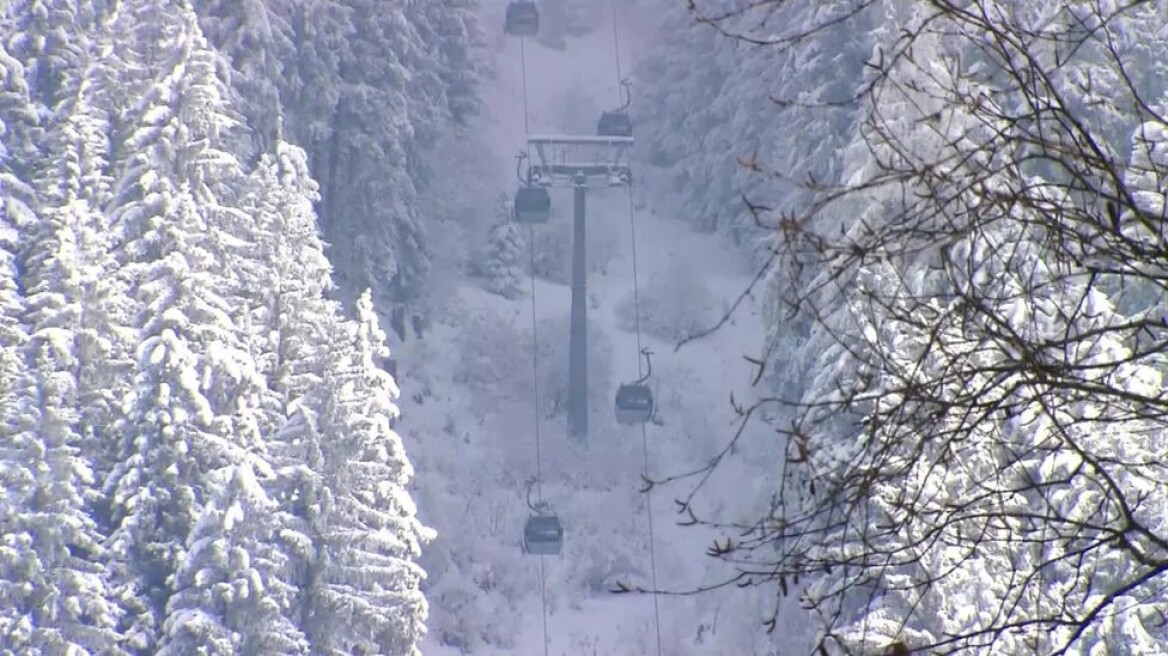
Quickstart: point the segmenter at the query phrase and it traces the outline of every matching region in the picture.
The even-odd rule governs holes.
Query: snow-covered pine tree
[[[20,345],[25,334],[22,328],[23,300],[18,286],[17,257],[22,240],[22,232],[28,230],[36,224],[34,193],[32,189],[13,169],[29,153],[20,149],[13,149],[16,144],[11,130],[9,117],[13,115],[28,116],[31,111],[27,87],[24,83],[21,65],[0,44],[0,137],[0,187],[4,190],[3,201],[0,205],[0,346],[6,360],[15,358],[15,352],[10,350]]]
[[[111,599],[106,583],[104,537],[89,511],[96,485],[85,438],[77,432],[77,365],[72,327],[80,313],[77,303],[68,302],[57,290],[34,288],[29,297],[34,329],[25,349],[33,369],[25,370],[18,394],[7,400],[7,410],[17,413],[15,425],[4,425],[5,442],[0,451],[0,478],[8,491],[0,508],[0,609],[0,643],[21,653],[119,653],[117,627],[119,608]],[[50,266],[65,277],[73,245],[67,242],[67,227],[58,236],[59,259]]]
[[[264,155],[252,173],[243,205],[270,238],[264,241],[263,256],[268,265],[266,283],[270,295],[261,317],[265,338],[257,357],[280,413],[281,425],[266,436],[265,449],[274,469],[274,479],[264,481],[264,487],[277,505],[269,520],[280,527],[273,537],[290,557],[279,583],[298,590],[288,615],[301,627],[309,627],[315,612],[306,591],[313,587],[316,574],[311,564],[315,560],[320,536],[314,531],[321,509],[321,499],[328,498],[323,470],[322,446],[316,411],[324,386],[327,351],[334,327],[344,324],[339,304],[327,297],[332,288],[331,270],[315,220],[312,203],[318,198],[317,186],[309,174],[306,153],[300,148],[279,140],[273,153]]]
[[[33,151],[33,139],[40,139],[39,119],[48,109],[32,101],[21,64],[0,47],[2,134],[0,149],[0,185],[6,193],[0,217],[0,355],[0,432],[9,437],[0,449],[0,475],[8,492],[0,506],[0,534],[4,534],[0,555],[0,642],[19,651],[58,653],[91,648],[116,654],[116,607],[107,598],[102,563],[101,532],[89,513],[95,481],[83,436],[77,432],[78,374],[74,336],[80,310],[73,286],[81,274],[75,266],[82,215],[65,204],[60,192],[67,182],[24,184],[17,171],[30,176],[45,159]],[[45,38],[35,33],[6,33],[20,48]],[[22,262],[20,276],[16,268],[17,254]]]
[[[18,274],[17,255],[26,236],[21,230],[36,226],[32,188],[19,178],[11,164],[24,153],[10,149],[16,144],[8,122],[14,111],[27,115],[31,105],[20,64],[0,45],[0,183],[5,196],[0,206],[0,434],[6,437],[0,441],[0,486],[7,492],[0,496],[0,644],[26,646],[33,640],[32,613],[41,600],[32,596],[27,583],[36,580],[40,564],[31,550],[31,538],[24,523],[33,507],[32,486],[36,473],[29,470],[28,456],[41,446],[36,424],[38,417],[36,385],[25,359],[28,332],[24,323],[25,301],[20,284],[23,278]]]
[[[41,600],[30,595],[29,579],[36,580],[40,563],[32,551],[32,538],[21,524],[33,505],[31,493],[35,475],[26,462],[29,453],[39,446],[36,424],[38,416],[35,382],[23,357],[21,344],[2,343],[0,347],[0,423],[0,430],[6,439],[0,442],[0,483],[7,491],[0,499],[0,600],[0,644],[27,646],[33,639],[33,614]],[[5,326],[6,337],[28,338],[22,329],[19,333]]]
[[[306,393],[319,378],[322,351],[327,341],[327,326],[340,307],[326,296],[332,288],[331,267],[324,255],[323,246],[312,205],[319,197],[317,183],[310,177],[306,154],[303,149],[283,141],[277,141],[272,153],[264,154],[251,174],[241,207],[255,222],[261,262],[248,286],[262,294],[257,305],[258,344],[255,349],[257,361],[275,399],[265,405],[265,412],[273,413],[266,434],[283,423],[291,403]]]
[[[298,628],[308,634],[311,630],[314,613],[311,592],[320,572],[313,564],[318,558],[321,537],[318,531],[320,515],[325,511],[322,501],[329,498],[324,472],[323,450],[316,412],[313,408],[323,390],[323,377],[318,374],[310,386],[310,391],[289,404],[286,421],[266,442],[275,468],[275,480],[264,486],[278,505],[272,517],[282,525],[277,538],[289,556],[287,583],[298,591],[288,617],[293,618]]]
[[[406,489],[414,473],[401,439],[390,426],[399,413],[393,400],[400,394],[392,377],[379,366],[388,353],[374,310],[369,290],[357,300],[357,322],[343,321],[334,327],[320,398],[319,429],[321,454],[318,472],[323,478],[322,499],[311,530],[318,543],[304,598],[309,617],[304,627],[316,655],[340,656],[355,653],[376,653],[391,656],[417,656],[428,610],[420,586],[426,574],[416,562],[423,544],[435,535],[416,518],[416,508]]]
[[[158,71],[132,114],[138,122],[122,149],[133,157],[116,168],[121,172],[110,211],[123,232],[121,273],[142,307],[136,322],[139,333],[133,388],[124,403],[128,413],[120,431],[125,435],[118,467],[111,475],[109,488],[117,527],[113,533],[114,581],[128,610],[128,643],[135,651],[154,652],[168,606],[172,578],[183,558],[185,546],[205,504],[219,492],[212,472],[248,461],[248,451],[261,452],[258,409],[265,384],[248,352],[247,340],[235,320],[238,310],[250,307],[241,282],[231,272],[246,261],[240,239],[250,218],[231,205],[244,178],[238,162],[224,148],[226,131],[233,123],[226,109],[224,88],[215,54],[206,44],[190,7],[156,0],[122,3],[121,36],[131,44],[124,51],[144,58],[125,64]],[[173,618],[167,626],[170,634],[180,633],[181,618]],[[218,608],[205,608],[203,612],[214,616]]]
[[[444,112],[457,125],[465,125],[480,110],[479,85],[486,72],[484,61],[475,51],[483,45],[484,39],[478,20],[478,0],[450,0],[440,3],[407,3],[406,14],[423,44],[434,44],[428,53],[431,66],[438,78],[446,106]]]
[[[275,139],[274,116],[284,118],[283,138],[306,149],[314,179],[322,186],[317,212],[331,248],[346,255],[337,261],[337,275],[353,289],[369,284],[398,303],[416,303],[429,273],[431,253],[417,199],[434,173],[431,166],[435,142],[455,124],[464,124],[478,109],[477,85],[484,69],[474,50],[481,42],[474,0],[437,3],[390,3],[361,0],[270,1],[237,3],[203,0],[196,4],[211,39],[227,52],[235,67],[232,86],[263,150]],[[276,79],[274,90],[263,80]]]
[[[183,656],[197,653],[209,656],[286,656],[309,653],[306,639],[287,614],[294,605],[298,591],[286,583],[291,560],[281,549],[281,528],[275,502],[269,499],[250,463],[245,462],[211,473],[216,496],[208,502],[190,536],[184,558],[174,576],[175,591],[168,604],[159,656]]]
[[[26,81],[24,66],[0,44],[0,187],[3,191],[3,202],[0,209],[3,213],[3,222],[12,233],[3,237],[8,239],[12,253],[18,255],[20,248],[18,244],[37,223],[35,193],[29,183],[33,177],[38,153],[37,146],[40,136],[40,117]]]
[[[20,229],[35,225],[37,216],[29,204],[33,199],[32,189],[12,169],[13,163],[24,153],[11,147],[17,145],[9,124],[13,111],[28,115],[31,105],[21,66],[0,43],[0,184],[6,195],[0,205],[0,434],[12,437],[0,441],[0,485],[9,492],[0,497],[0,603],[0,639],[6,644],[26,644],[32,633],[29,615],[31,601],[22,589],[28,572],[35,571],[35,563],[29,563],[29,536],[15,527],[30,505],[26,490],[33,476],[25,463],[26,447],[35,445],[37,437],[33,432],[36,390],[23,353],[29,335],[24,324],[25,301],[20,285],[17,256],[25,237]]]
[[[325,178],[317,177],[324,189],[322,220],[332,246],[345,254],[346,268],[340,269],[354,288],[375,287],[397,302],[407,302],[421,291],[429,272],[430,256],[425,227],[417,210],[417,187],[409,169],[415,155],[409,143],[413,130],[427,131],[423,125],[410,125],[411,91],[416,92],[406,61],[426,49],[408,23],[401,5],[373,0],[351,0],[353,29],[339,55],[340,91],[332,121]]]
[[[480,269],[487,282],[487,286],[490,291],[509,299],[518,298],[522,292],[522,278],[523,274],[522,255],[524,250],[522,236],[518,225],[513,218],[511,200],[506,193],[500,195],[496,205],[495,224],[490,228],[487,247]]]
[[[208,496],[215,492],[208,477],[211,472],[246,458],[234,435],[226,434],[206,386],[213,381],[221,391],[231,373],[212,361],[209,349],[231,348],[233,326],[229,322],[215,283],[213,255],[197,248],[185,230],[207,229],[192,198],[182,193],[166,199],[167,213],[154,219],[168,234],[154,238],[161,257],[145,267],[141,280],[142,336],[124,430],[125,437],[119,465],[111,475],[113,508],[118,526],[111,539],[117,564],[115,580],[132,606],[133,625],[127,628],[134,648],[152,653],[170,593],[170,579],[181,560],[184,545]]]
[[[194,0],[193,4],[207,40],[230,61],[232,72],[230,87],[234,106],[241,112],[249,129],[246,140],[242,140],[237,150],[242,158],[252,159],[253,154],[267,152],[279,137],[279,121],[284,112],[280,93],[287,88],[285,62],[294,63],[291,20],[294,3],[287,0]]]
[[[101,145],[93,132],[101,127],[85,114],[84,98],[75,101],[60,103],[59,110],[66,117],[48,137],[47,162],[55,162],[36,179],[42,200],[42,218],[26,250],[24,279],[27,290],[27,320],[31,334],[24,358],[32,367],[27,388],[33,396],[23,431],[14,443],[16,459],[8,465],[25,467],[26,479],[21,486],[24,502],[15,515],[5,518],[5,531],[15,539],[23,537],[31,549],[20,568],[7,570],[24,578],[7,582],[21,590],[23,599],[8,599],[5,608],[19,609],[36,599],[30,611],[31,629],[19,646],[32,651],[54,653],[78,649],[118,654],[117,605],[109,597],[105,579],[104,526],[95,522],[93,510],[100,496],[98,483],[102,425],[93,424],[113,419],[108,407],[97,408],[115,389],[105,389],[115,368],[92,351],[108,341],[109,324],[87,323],[87,311],[117,300],[98,297],[107,268],[101,262],[108,257],[103,221],[84,195],[100,196],[103,187]]]
[[[4,20],[8,52],[23,63],[32,98],[43,121],[52,122],[57,104],[76,92],[90,47],[90,36],[95,32],[99,3],[92,0],[13,0],[7,7]]]
[[[402,64],[409,72],[409,83],[406,89],[407,113],[410,129],[403,139],[403,147],[408,157],[406,170],[419,195],[427,194],[436,174],[434,166],[436,144],[451,130],[466,126],[479,109],[478,85],[485,72],[485,62],[473,50],[483,42],[477,22],[477,3],[473,0],[456,0],[442,3],[407,3],[402,11],[408,27],[393,39],[394,49],[399,55]]]
[[[281,90],[285,114],[284,137],[308,151],[313,178],[322,186],[322,194],[327,195],[332,184],[328,177],[334,162],[341,154],[334,149],[334,119],[342,81],[341,76],[340,57],[345,47],[347,37],[352,31],[351,10],[346,4],[337,0],[317,0],[280,5],[286,13],[282,15],[290,26],[294,57],[285,63],[284,73],[286,88]],[[321,200],[322,209],[330,203],[327,197]]]

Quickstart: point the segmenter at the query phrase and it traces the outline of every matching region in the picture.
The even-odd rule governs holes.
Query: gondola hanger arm
[[[646,362],[646,374],[636,381],[636,384],[642,384],[650,378],[652,374],[652,368],[651,359],[652,351],[647,347],[643,347],[640,352],[644,357]]]

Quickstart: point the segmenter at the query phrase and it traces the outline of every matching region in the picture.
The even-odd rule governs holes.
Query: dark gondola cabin
[[[549,219],[551,206],[550,194],[546,188],[535,186],[521,186],[516,192],[514,204],[514,215],[516,220],[521,223],[534,224],[546,223]]]
[[[539,29],[539,12],[534,1],[514,0],[507,5],[505,20],[505,32],[513,36],[530,37],[537,36]]]
[[[533,515],[527,519],[524,530],[524,553],[532,555],[559,555],[562,550],[564,530],[558,517],[554,515]]]
[[[627,113],[623,111],[609,111],[603,113],[598,122],[597,131],[599,136],[631,137],[633,132],[631,121]]]
[[[616,418],[619,423],[626,425],[642,424],[648,422],[653,415],[654,405],[652,393],[647,385],[636,383],[631,384],[623,384],[619,387],[615,401],[615,408]]]

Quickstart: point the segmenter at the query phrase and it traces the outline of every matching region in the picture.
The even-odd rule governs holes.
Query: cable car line
[[[651,374],[650,352],[642,344],[640,307],[639,300],[639,268],[637,256],[635,209],[632,180],[627,184],[628,196],[628,208],[633,282],[634,322],[638,363],[638,384],[644,387],[622,385],[617,394],[617,411],[620,412],[621,391],[625,391],[627,401],[629,390],[644,389],[644,400],[648,401],[648,415],[640,422],[643,458],[643,476],[648,479],[650,471],[650,459],[646,424],[655,409],[650,388],[644,384]],[[646,513],[648,534],[656,651],[657,656],[662,655],[658,584],[655,551],[655,534],[653,518],[652,492],[652,488],[646,490]],[[620,49],[619,25],[616,0],[610,2],[614,57],[618,89],[628,89],[628,83],[622,76]],[[631,102],[631,92],[618,111],[625,117],[628,137],[633,132],[625,110]],[[648,373],[642,369],[641,355],[645,357]]]
[[[633,280],[634,322],[638,355],[638,376],[645,381],[652,372],[648,349],[642,347],[641,328],[641,317],[639,307],[639,287],[636,242],[635,212],[633,201],[632,184],[630,181],[628,195]],[[661,637],[658,586],[655,551],[655,535],[652,505],[652,487],[645,491],[646,503],[647,530],[649,541],[650,566],[656,647],[657,656],[661,655]],[[640,422],[643,457],[643,476],[648,480],[650,471],[650,462],[646,422]],[[647,373],[642,370],[640,355],[644,355],[649,368]],[[649,396],[651,412],[653,403]]]
[[[610,3],[611,11],[611,18],[613,37],[613,43],[615,59],[616,78],[618,83],[618,97],[620,93],[620,85],[624,84],[624,79],[622,75],[622,71],[620,51],[616,0],[614,0]]]
[[[559,554],[562,548],[563,529],[558,518],[543,500],[542,445],[539,393],[538,345],[534,239],[534,224],[548,221],[550,214],[550,197],[545,186],[533,184],[530,164],[524,177],[522,170],[528,155],[524,152],[518,155],[517,170],[520,186],[515,198],[514,217],[518,222],[528,223],[531,290],[533,396],[536,450],[536,479],[527,486],[527,505],[533,511],[524,528],[524,552],[540,555],[540,584],[545,656],[549,654],[549,642],[545,555]],[[652,373],[650,353],[642,343],[639,295],[639,265],[637,260],[635,212],[631,181],[628,181],[628,205],[631,242],[635,327],[639,380],[619,387],[615,404],[618,422],[625,424],[640,423],[643,449],[643,476],[648,476],[650,464],[646,423],[652,418],[655,409],[651,389],[646,383]],[[530,121],[525,46],[526,38],[539,32],[539,11],[532,0],[511,0],[507,6],[505,29],[507,33],[519,37],[525,136],[530,140]],[[616,110],[603,112],[597,126],[599,136],[632,137],[632,126],[626,110],[632,101],[629,85],[622,75],[616,1],[611,4],[614,55],[620,105]],[[657,656],[661,656],[661,636],[655,549],[652,494],[650,489],[646,494],[646,505]],[[531,503],[531,489],[534,483],[538,502]],[[643,369],[640,359],[643,354],[648,370]]]
[[[543,499],[543,479],[542,472],[541,431],[538,355],[538,343],[535,268],[534,241],[534,225],[529,224],[530,282],[532,329],[532,351],[533,397],[537,474],[536,483],[538,512],[543,512],[547,509]],[[545,554],[540,552],[539,563],[540,596],[541,600],[544,655],[548,656],[549,650],[545,558]],[[525,525],[525,542],[529,532]],[[536,513],[535,517],[542,516]],[[529,518],[529,524],[533,520]]]
[[[532,339],[533,412],[535,440],[536,477],[534,482],[537,503],[531,504],[531,483],[527,490],[527,505],[532,512],[524,526],[524,551],[529,554],[538,553],[543,647],[544,656],[548,656],[550,650],[547,597],[546,556],[558,554],[562,547],[563,528],[557,516],[551,512],[543,497],[542,448],[538,354],[538,318],[536,292],[534,240],[534,224],[547,220],[550,213],[550,197],[542,186],[537,190],[530,185],[530,171],[526,177],[521,175],[522,166],[527,157],[527,153],[521,153],[518,158],[516,171],[521,183],[514,209],[515,218],[529,225],[529,257]],[[520,50],[524,130],[525,138],[530,135],[530,122],[525,45],[527,37],[538,33],[538,12],[533,2],[513,2],[508,5],[505,32],[519,36]]]
[[[598,122],[597,133],[602,136],[632,136],[632,126],[631,121],[626,110],[631,103],[631,92],[629,83],[622,75],[621,57],[619,43],[618,20],[615,0],[611,5],[611,17],[614,55],[619,106],[615,109],[603,112]]]
[[[528,104],[527,72],[526,67],[525,46],[526,38],[521,36],[519,40],[520,42],[520,51],[522,82],[523,112],[525,138],[530,135],[530,127],[529,125],[530,119]]]

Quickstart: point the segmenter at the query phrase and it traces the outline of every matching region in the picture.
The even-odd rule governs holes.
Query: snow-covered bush
[[[556,416],[566,412],[568,407],[569,319],[565,316],[540,321],[538,325],[540,386],[541,404],[546,417]],[[589,406],[590,410],[590,424],[606,425],[611,414],[612,394],[612,344],[610,339],[595,322],[590,321],[587,330]]]
[[[534,269],[535,275],[554,283],[566,285],[570,284],[572,260],[572,198],[570,194],[553,191],[552,219],[547,225],[535,228],[532,246],[535,250]],[[586,259],[588,273],[607,274],[609,264],[616,250],[617,236],[611,231],[591,226],[586,235]]]
[[[667,341],[678,341],[706,327],[719,316],[716,300],[706,284],[697,273],[698,269],[690,264],[678,262],[669,268],[651,276],[641,289],[639,295],[640,317],[640,328],[644,332]],[[621,328],[631,331],[636,328],[636,315],[633,296],[631,292],[617,307],[617,315]]]
[[[557,284],[568,284],[570,279],[571,253],[571,227],[559,219],[556,204],[553,199],[552,213],[554,218],[547,225],[536,227],[530,241],[534,253],[531,263],[532,270],[536,276]]]
[[[470,393],[477,411],[486,412],[503,402],[527,397],[530,384],[530,334],[517,330],[507,317],[488,311],[467,311],[459,323],[461,330],[456,339],[456,345],[463,365],[453,372],[454,382],[465,386]]]
[[[522,569],[512,562],[506,568],[492,558],[473,567],[467,556],[473,551],[465,549],[458,552],[452,550],[444,554],[446,561],[441,578],[427,593],[432,605],[442,609],[442,613],[435,613],[428,629],[441,643],[472,653],[488,646],[514,649],[520,615],[515,602],[529,591],[530,583],[521,576],[517,581],[513,575]],[[476,557],[482,557],[481,553],[475,550]],[[457,558],[458,553],[464,554],[463,558]]]

